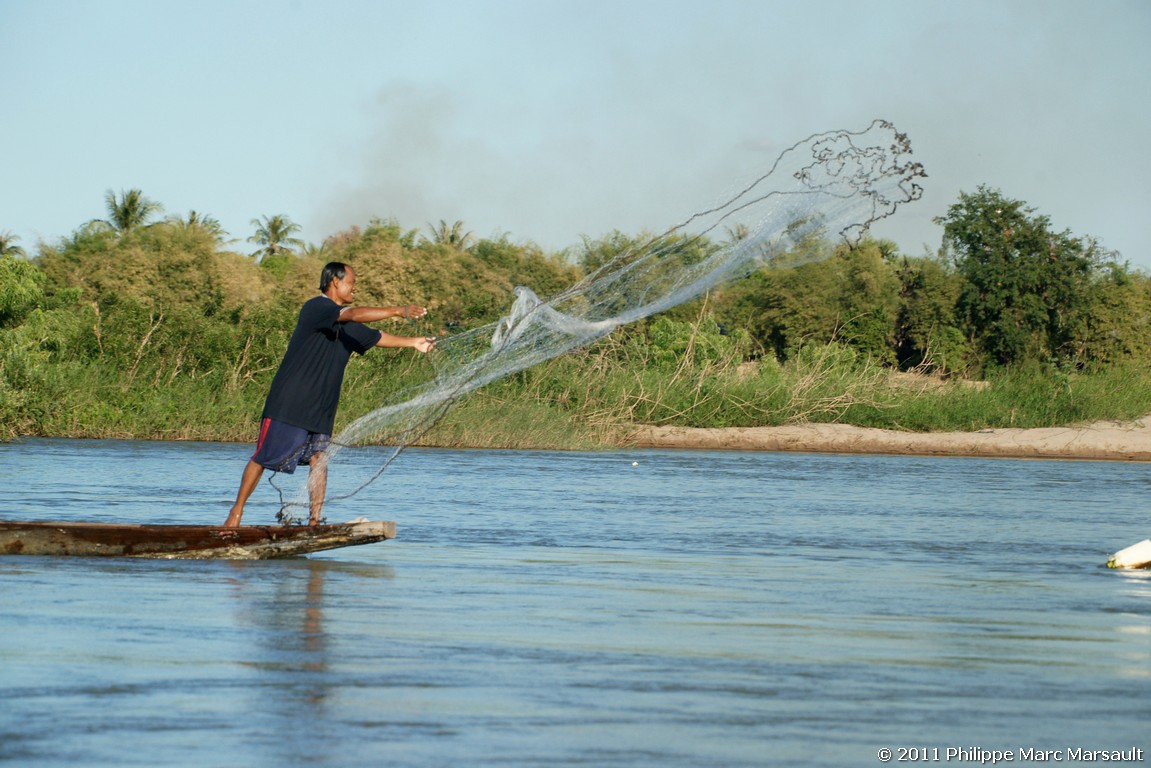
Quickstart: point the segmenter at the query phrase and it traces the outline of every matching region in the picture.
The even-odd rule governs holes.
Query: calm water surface
[[[1112,572],[1103,567],[1108,554],[1151,535],[1151,467],[1136,464],[675,451],[579,453],[412,450],[359,495],[326,508],[332,522],[361,516],[397,521],[398,540],[281,562],[184,562],[0,556],[0,762],[23,766],[683,766],[878,765],[879,748],[947,748],[1141,749],[1151,763],[1151,572]],[[217,523],[224,519],[250,446],[222,444],[36,440],[0,446],[0,518]],[[387,459],[387,451],[346,451],[332,478],[353,484]],[[277,492],[264,482],[248,507],[246,523],[271,523],[279,506]]]

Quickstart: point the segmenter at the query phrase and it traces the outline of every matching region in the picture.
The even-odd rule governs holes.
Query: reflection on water
[[[262,583],[269,575],[267,571],[260,573],[250,561],[228,561],[227,566],[233,568],[231,597],[235,602],[236,622],[252,627],[268,654],[268,661],[253,662],[253,666],[265,665],[269,667],[300,666],[310,669],[323,667],[321,653],[327,645],[323,635],[323,594],[326,571],[333,567],[332,561],[299,559],[286,562],[272,576],[270,583]]]
[[[325,583],[330,579],[368,580],[374,588],[385,589],[388,585],[378,582],[395,578],[392,569],[378,565],[303,558],[274,563],[232,562],[226,564],[232,571],[229,594],[234,622],[252,642],[251,653],[236,660],[239,666],[247,669],[253,684],[246,686],[244,709],[268,720],[280,746],[293,745],[292,750],[307,750],[314,736],[301,723],[328,720],[325,705],[334,690],[353,683],[332,657],[337,651],[327,629],[327,613],[341,609],[339,598],[325,599]]]
[[[0,761],[18,765],[408,766],[469,765],[725,766],[874,764],[877,748],[907,746],[1147,748],[1151,701],[1151,572],[1114,572],[1102,567],[1109,553],[1146,536],[1146,469],[1138,465],[650,451],[600,454],[411,451],[381,483],[333,514],[397,520],[397,541],[272,563],[0,558]],[[0,446],[3,517],[216,522],[229,503],[246,446],[62,441]],[[274,517],[277,498],[264,488],[247,514]],[[194,456],[195,478],[171,477]],[[110,480],[106,466],[129,468]]]

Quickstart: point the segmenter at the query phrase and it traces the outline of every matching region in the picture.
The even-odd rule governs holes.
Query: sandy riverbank
[[[1151,415],[1134,422],[1101,422],[1081,427],[1030,429],[992,429],[967,433],[914,433],[855,427],[835,424],[811,424],[774,427],[712,429],[670,427],[641,427],[633,433],[629,442],[636,447],[837,453],[1098,460],[1151,461]]]

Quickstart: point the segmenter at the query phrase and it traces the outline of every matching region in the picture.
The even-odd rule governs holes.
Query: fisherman
[[[330,261],[321,272],[319,290],[323,294],[306,301],[266,400],[256,450],[244,470],[236,500],[224,524],[228,527],[240,526],[245,504],[266,469],[291,474],[299,464],[309,464],[308,488],[310,503],[309,526],[318,524],[326,490],[328,450],[338,405],[345,368],[353,352],[363,354],[374,347],[411,348],[425,354],[435,347],[434,337],[399,337],[362,324],[393,318],[417,319],[426,315],[425,307],[414,305],[383,307],[353,307],[357,278],[351,265]]]

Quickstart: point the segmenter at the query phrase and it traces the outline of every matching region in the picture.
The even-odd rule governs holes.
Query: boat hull
[[[1136,544],[1119,551],[1110,558],[1107,564],[1109,568],[1132,569],[1151,569],[1151,539],[1146,539]]]
[[[373,521],[311,526],[242,526],[234,528],[190,525],[143,525],[94,523],[8,522],[0,521],[0,554],[171,559],[241,559],[248,560],[290,557],[336,548],[374,543],[395,537],[395,522]]]

